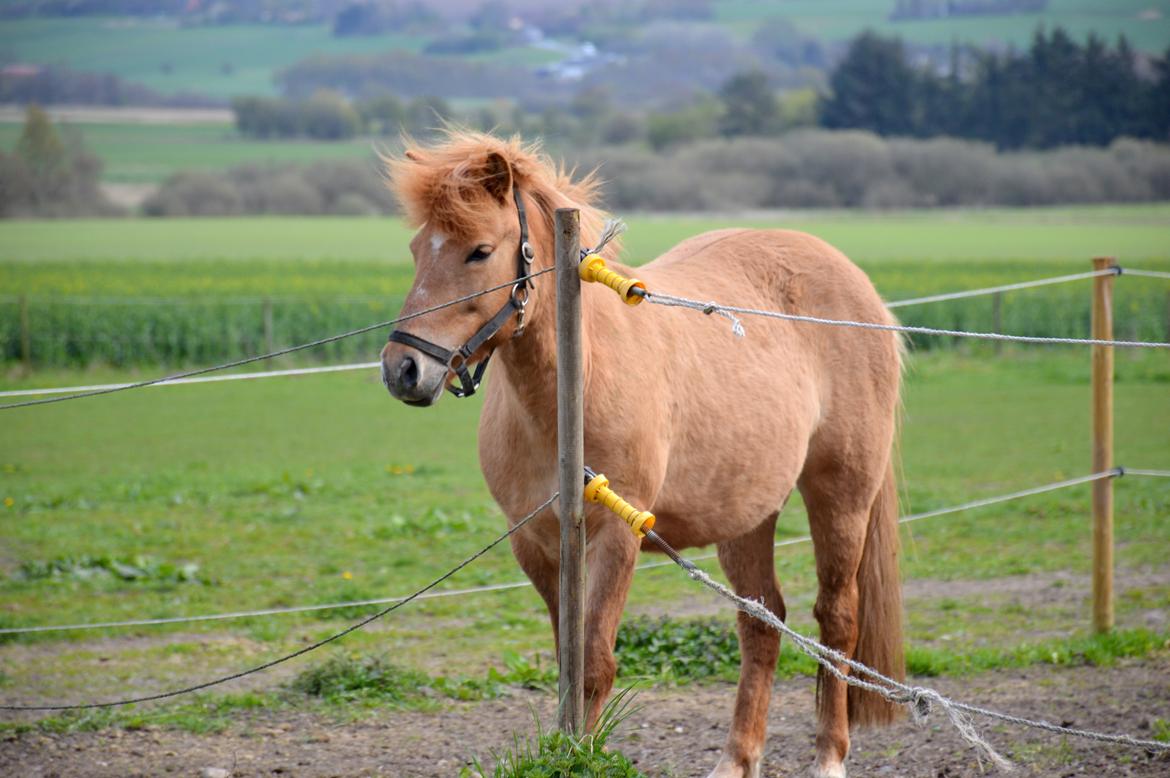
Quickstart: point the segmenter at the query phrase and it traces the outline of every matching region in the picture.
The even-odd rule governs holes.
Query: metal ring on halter
[[[528,241],[524,240],[521,244],[520,249],[520,256],[527,265],[531,265],[534,259],[535,254],[534,250]]]
[[[512,288],[511,297],[513,303],[518,309],[523,310],[526,306],[530,298],[530,288],[523,282],[515,284]]]

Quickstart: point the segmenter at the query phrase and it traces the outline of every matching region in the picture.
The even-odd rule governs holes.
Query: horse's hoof
[[[836,763],[819,764],[815,764],[810,771],[811,778],[846,778],[847,772],[843,762],[834,762]]]
[[[757,761],[747,767],[729,760],[725,757],[721,757],[720,761],[716,766],[709,774],[706,778],[760,778],[760,761]]]

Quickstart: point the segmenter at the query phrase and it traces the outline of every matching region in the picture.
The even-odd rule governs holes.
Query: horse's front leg
[[[766,736],[766,723],[775,669],[780,650],[780,636],[772,628],[740,611],[737,624],[741,655],[741,668],[731,728],[721,759],[708,778],[758,778],[760,771]],[[787,616],[775,570],[773,540],[778,513],[773,513],[755,528],[742,536],[718,545],[718,561],[738,595],[752,599],[761,599],[767,608],[783,620]]]
[[[604,510],[590,508],[586,513],[588,537],[586,549],[587,582],[585,619],[586,623],[584,654],[584,691],[587,729],[592,730],[612,689],[616,673],[614,650],[617,632],[633,576],[639,548],[638,539],[621,520]]]

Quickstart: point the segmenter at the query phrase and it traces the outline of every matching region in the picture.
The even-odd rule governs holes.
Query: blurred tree
[[[779,129],[779,106],[766,74],[761,71],[751,71],[732,76],[719,90],[719,97],[723,104],[723,111],[718,123],[719,133],[727,137],[768,135]]]
[[[844,59],[830,77],[831,94],[821,105],[821,124],[828,128],[865,128],[884,135],[911,135],[914,129],[913,112],[914,89],[918,83],[917,75],[908,62],[903,44],[899,39],[887,39],[867,30],[852,42]]]
[[[47,114],[40,106],[33,104],[26,109],[25,122],[16,146],[16,153],[22,158],[32,174],[47,185],[52,178],[61,174],[67,164],[67,156],[65,147]]]

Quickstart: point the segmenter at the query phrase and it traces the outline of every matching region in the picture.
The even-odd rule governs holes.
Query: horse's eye
[[[483,261],[487,259],[492,255],[493,251],[492,247],[487,245],[480,245],[475,248],[468,256],[465,261],[469,263]]]

